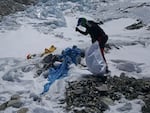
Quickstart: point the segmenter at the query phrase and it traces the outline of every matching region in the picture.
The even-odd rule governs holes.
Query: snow
[[[138,3],[143,2],[141,3],[146,2],[150,2],[150,0],[141,0],[143,1],[139,0],[132,0],[132,2]]]
[[[38,103],[32,101],[29,97],[29,93],[34,93],[38,95],[42,92],[44,84],[48,81],[42,77],[34,78],[35,73],[36,69],[34,64],[38,64],[40,59],[33,60],[27,60],[26,57],[29,53],[32,54],[36,53],[37,54],[44,52],[44,48],[48,48],[52,45],[55,45],[57,49],[53,54],[60,54],[63,49],[76,45],[80,48],[84,48],[85,49],[91,45],[91,41],[89,36],[84,36],[75,31],[76,24],[79,17],[81,17],[80,12],[76,13],[77,12],[69,13],[72,12],[68,9],[69,14],[65,12],[65,15],[59,12],[55,19],[57,19],[61,23],[59,20],[60,14],[63,15],[64,22],[66,25],[62,24],[58,27],[50,32],[49,31],[45,33],[41,32],[33,26],[33,23],[38,22],[44,18],[43,14],[42,16],[36,18],[32,14],[36,12],[31,12],[32,19],[16,16],[22,26],[15,30],[5,30],[5,32],[0,32],[0,94],[0,104],[10,99],[11,95],[21,91],[26,105],[30,109],[28,113],[33,113],[35,108],[42,108],[53,113],[64,113],[64,110],[57,104],[59,99],[63,98],[64,93],[66,84],[66,81],[71,81],[79,79],[82,76],[92,73],[87,70],[82,70],[79,66],[71,65],[69,70],[68,77],[56,81],[50,88],[48,93],[42,96],[42,102]],[[108,62],[109,69],[111,70],[112,76],[116,75],[119,76],[123,72],[130,76],[137,77],[135,78],[149,77],[150,69],[150,55],[149,51],[150,47],[149,36],[150,33],[144,28],[138,30],[134,30],[130,31],[125,29],[125,27],[134,23],[138,21],[133,18],[122,18],[113,20],[106,22],[101,26],[108,35],[109,37],[109,43],[113,43],[120,47],[119,49],[113,48],[106,54],[106,58]],[[136,100],[130,101],[126,100],[121,103],[116,102],[115,106],[109,107],[112,108],[104,113],[141,113],[141,103],[138,102],[141,100]],[[138,65],[142,71],[140,73],[134,72],[126,72],[117,68],[117,66],[120,63],[127,63],[127,62],[134,65]],[[131,103],[131,110],[122,112],[116,109],[123,107],[125,103]],[[6,75],[15,81],[5,81],[1,78]],[[17,109],[13,108],[9,108],[4,111],[4,113],[11,113]],[[33,71],[26,72],[22,70],[26,67],[33,68]],[[54,19],[55,14],[46,16],[46,23],[49,18]],[[83,17],[87,17],[94,20],[91,16],[83,15]],[[142,2],[139,0],[133,0],[133,2]],[[139,43],[135,45],[130,44],[133,42]],[[117,63],[113,62],[113,60],[119,61]],[[120,0],[120,2],[124,2],[124,0]],[[36,14],[40,16],[40,13]],[[39,19],[37,22],[37,18]],[[24,18],[25,20],[21,19]]]
[[[140,111],[141,107],[141,105],[145,104],[140,100],[137,99],[132,101],[129,101],[123,98],[123,100],[122,98],[119,102],[115,102],[115,106],[110,106],[110,109],[112,110],[108,110],[103,113],[121,113],[119,112],[124,113],[137,113],[137,111]]]

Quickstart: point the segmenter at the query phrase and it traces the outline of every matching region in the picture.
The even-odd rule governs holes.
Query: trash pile
[[[70,48],[69,47],[63,50],[60,55],[54,55],[53,53],[56,49],[56,48],[53,44],[52,47],[51,45],[49,49],[45,48],[44,52],[40,54],[28,54],[27,57],[28,60],[41,57],[43,58],[41,64],[42,62],[43,66],[41,69],[37,70],[37,74],[38,76],[46,72],[47,71],[48,73],[43,76],[48,79],[48,84],[47,82],[44,86],[44,89],[42,93],[40,94],[43,94],[48,91],[50,87],[55,81],[56,80],[60,79],[67,76],[68,75],[67,72],[68,74],[70,64],[74,63],[76,65],[80,63],[81,59],[84,55],[82,54],[84,54],[83,50],[80,49],[76,46],[75,45]]]
[[[57,58],[55,58],[56,61],[60,61],[61,63],[57,65],[55,65],[53,64],[54,62],[54,58],[52,61],[53,62],[51,66],[53,66],[49,68],[48,78],[47,76],[48,80],[48,84],[47,82],[44,86],[44,89],[42,93],[40,94],[43,94],[49,90],[49,88],[54,81],[58,79],[60,79],[67,76],[69,74],[67,74],[69,70],[69,65],[73,63],[77,65],[78,64],[80,63],[81,53],[81,49],[77,48],[77,46],[73,46],[72,48],[66,48],[66,49],[62,51],[62,54],[57,56]]]

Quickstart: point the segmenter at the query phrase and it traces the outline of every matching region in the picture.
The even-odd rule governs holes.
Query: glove
[[[79,31],[78,27],[76,27],[75,31]]]

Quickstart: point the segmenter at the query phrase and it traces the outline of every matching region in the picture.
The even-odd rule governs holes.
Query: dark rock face
[[[67,106],[66,108],[68,111],[72,111],[74,113],[102,113],[107,109],[109,108],[109,104],[110,106],[115,100],[119,100],[123,97],[121,96],[124,95],[126,99],[132,100],[135,99],[141,99],[145,102],[145,106],[143,106],[142,111],[144,113],[149,113],[150,109],[150,80],[146,79],[140,79],[130,78],[126,76],[124,75],[126,74],[121,74],[120,77],[115,76],[113,77],[108,77],[106,84],[102,83],[101,78],[93,77],[93,76],[85,78],[79,81],[69,82],[68,84],[68,88],[66,88],[66,97],[65,102]],[[80,108],[80,110],[78,109],[75,108]],[[106,87],[107,85],[107,89]]]
[[[12,0],[14,1],[22,4],[29,5],[34,4],[38,1],[36,0]]]
[[[12,13],[14,13],[18,11],[22,11],[26,9],[28,7],[25,5],[29,5],[34,4],[38,1],[36,0],[0,0],[0,16],[4,16],[8,15]]]
[[[139,22],[126,27],[126,29],[131,30],[139,29],[145,26],[142,22],[142,21]]]
[[[10,15],[8,14],[13,13],[17,11],[21,11],[25,9],[25,7],[23,5],[13,1],[14,0],[1,0],[0,3],[0,15],[5,16],[6,15]]]

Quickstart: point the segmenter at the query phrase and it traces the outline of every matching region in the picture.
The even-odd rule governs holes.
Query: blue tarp
[[[72,63],[78,64],[77,58],[80,57],[81,51],[78,47],[77,49],[77,46],[73,46],[72,48],[66,48],[66,49],[62,51],[62,55],[60,55],[60,59],[64,60],[63,61],[60,65],[54,68],[50,68],[49,71],[48,80],[49,82],[44,85],[44,89],[42,93],[40,94],[43,94],[48,91],[50,87],[55,80],[60,79],[67,76],[69,74],[67,74],[69,70],[69,65]]]

